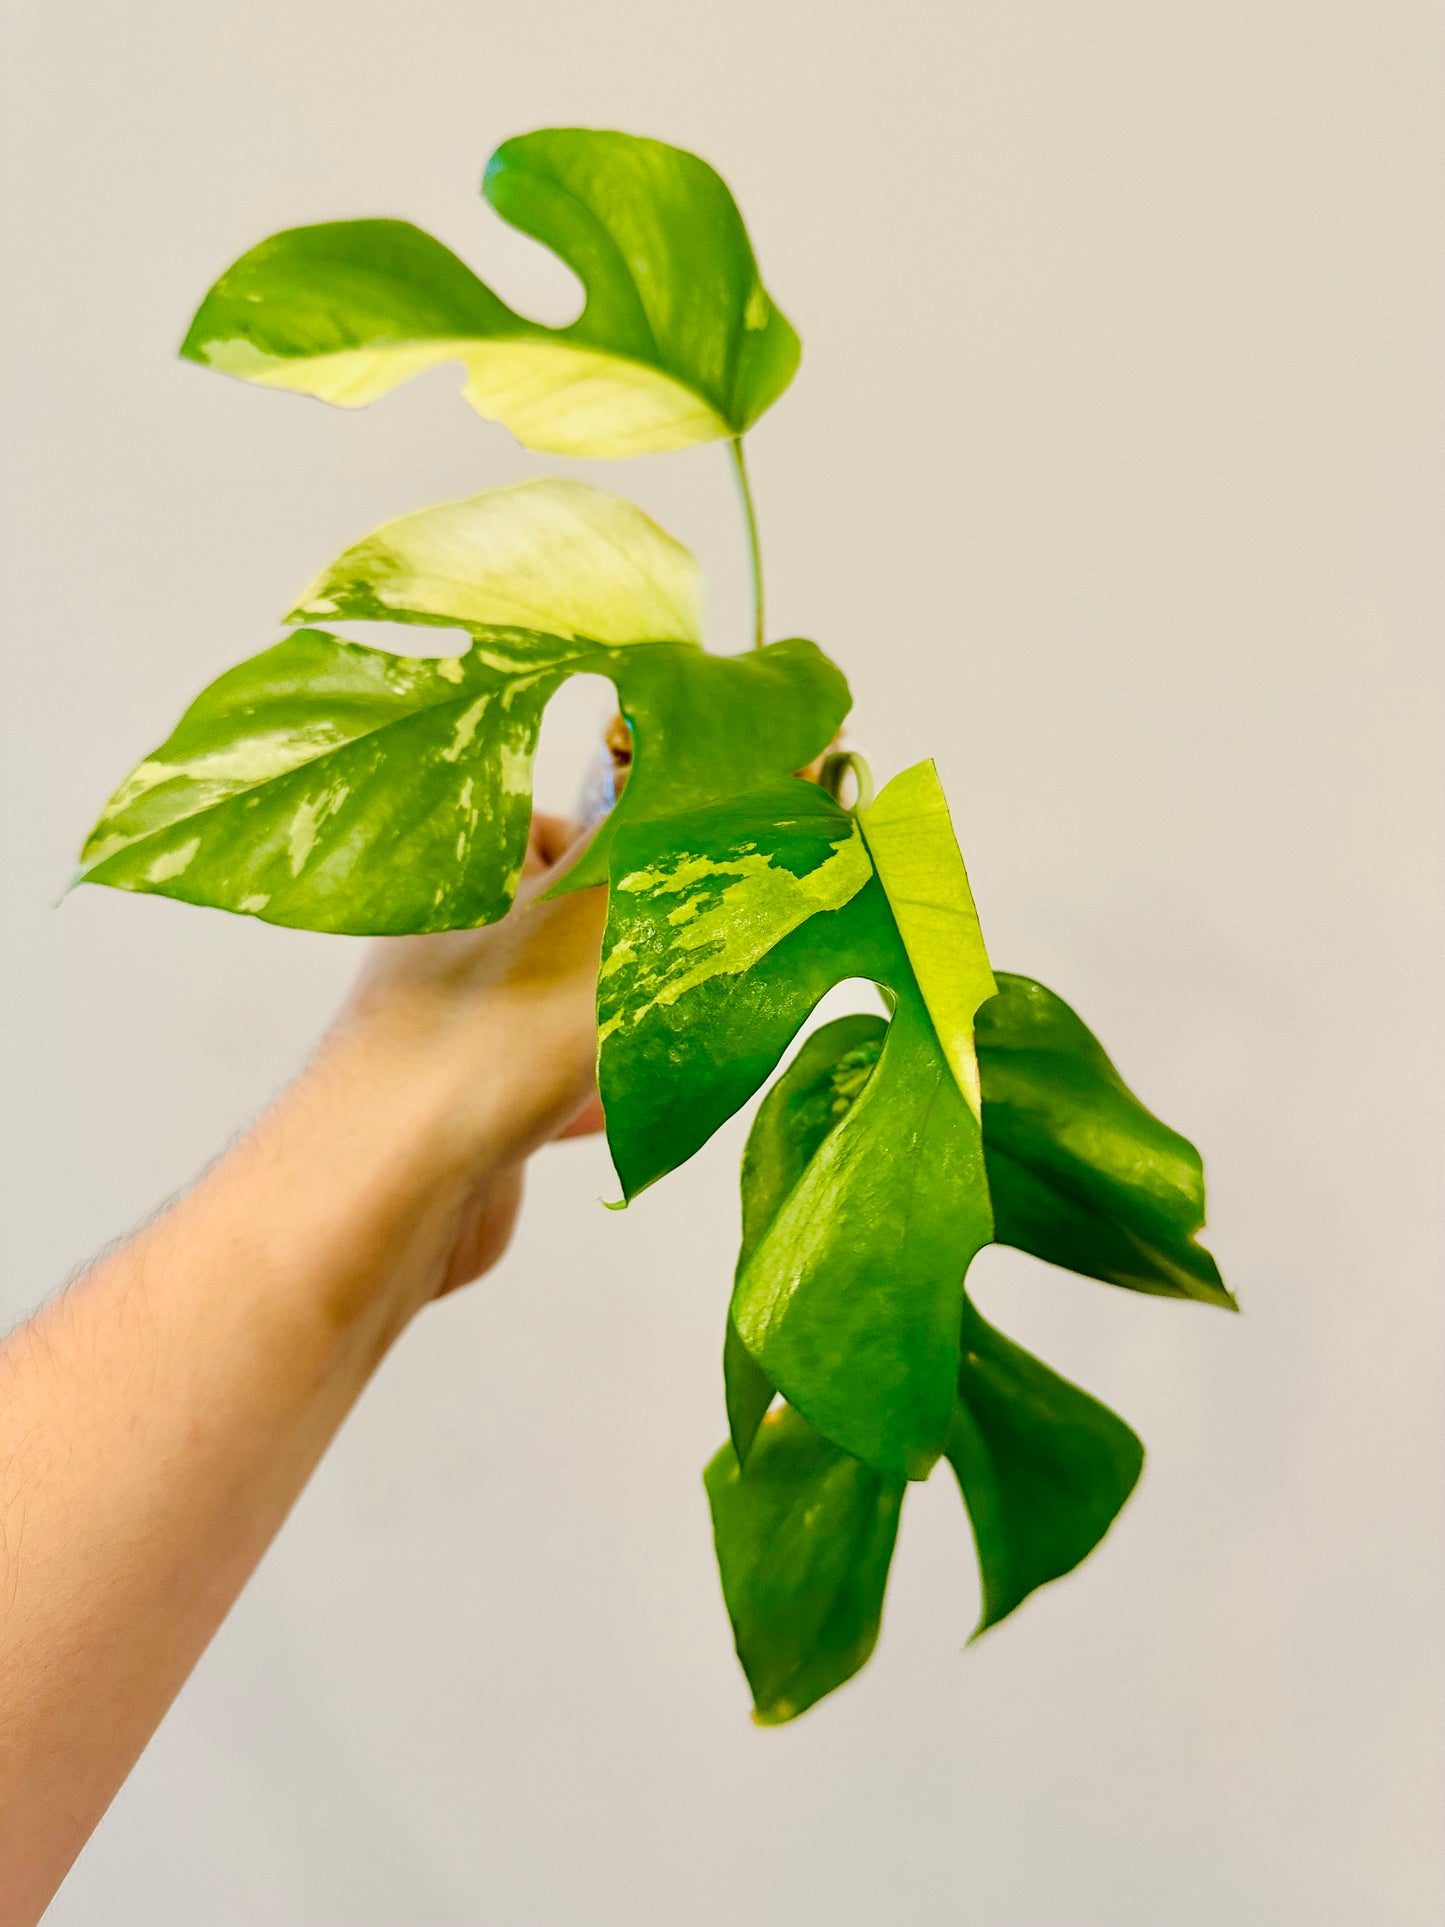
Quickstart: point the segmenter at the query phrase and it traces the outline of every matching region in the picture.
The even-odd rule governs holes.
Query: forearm
[[[375,944],[352,1001],[313,1064],[272,1110],[184,1199],[0,1346],[0,1927],[31,1927],[274,1535],[368,1377],[416,1311],[432,1298],[487,1271],[508,1242],[526,1157],[552,1137],[601,1123],[593,1078],[595,979],[606,895],[594,889],[545,900],[569,832],[555,819],[535,818],[526,879],[513,912],[493,927]]]
[[[0,1352],[0,1604],[0,1924],[16,1927],[37,1917],[264,1551],[367,1378],[419,1305],[431,1296],[465,1202],[510,1174],[485,1162],[484,1129],[467,1137],[467,1159],[443,1154],[438,1123],[455,1112],[441,1081],[401,1063],[389,1078],[386,1039],[349,1029],[336,1039],[280,1103],[186,1198],[12,1336]]]

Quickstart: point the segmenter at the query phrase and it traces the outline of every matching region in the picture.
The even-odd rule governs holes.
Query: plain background
[[[388,1362],[52,1911],[57,1927],[718,1927],[895,1921],[1022,1927],[1432,1927],[1441,1917],[1441,811],[1441,9],[1393,1],[895,4],[273,0],[236,6],[9,0],[5,57],[6,549],[4,1311],[17,1316],[201,1167],[298,1066],[355,966],[350,944],[102,890],[51,907],[100,802],[210,675],[277,638],[276,616],[321,563],[387,516],[551,468],[630,492],[701,554],[713,586],[713,646],[744,643],[744,558],[724,456],[717,448],[612,467],[541,462],[465,409],[446,370],[357,415],[223,381],[173,358],[209,280],[266,232],[306,221],[381,213],[416,219],[545,319],[576,306],[569,278],[478,201],[479,169],[500,137],[550,122],[613,125],[693,145],[724,171],[746,212],[768,283],[805,338],[801,377],[752,442],[777,634],[814,635],[851,674],[858,734],[882,775],[933,753],[947,782],[995,961],[1037,974],[1077,1004],[1143,1097],[1206,1149],[1213,1243],[1245,1317],[1134,1297],[993,1251],[975,1275],[987,1311],[1133,1421],[1151,1450],[1143,1486],[1099,1556],[965,1656],[977,1587],[957,1496],[941,1476],[909,1501],[880,1653],[862,1679],[790,1730],[753,1730],[716,1587],[699,1469],[724,1431],[717,1357],[737,1225],[738,1126],[624,1217],[600,1211],[613,1179],[598,1145],[545,1155],[516,1248],[487,1283],[425,1316]],[[543,799],[566,805],[596,726],[595,690],[564,698],[544,743]]]

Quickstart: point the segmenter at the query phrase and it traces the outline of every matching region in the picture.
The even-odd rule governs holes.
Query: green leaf
[[[906,1484],[869,1469],[828,1441],[788,1406],[781,1406],[761,1424],[745,1475],[730,1444],[723,1447],[704,1472],[724,1595],[759,1724],[780,1724],[797,1716],[856,1673],[869,1658],[878,1637],[885,1588]]]
[[[826,1137],[862,1089],[879,1057],[887,1024],[877,1016],[860,1014],[835,1020],[807,1038],[790,1065],[763,1100],[747,1140],[741,1170],[742,1240],[735,1273],[739,1279],[781,1206]],[[752,1441],[775,1392],[770,1379],[748,1352],[729,1317],[724,1352],[724,1374],[731,1439],[739,1463],[746,1463]]]
[[[720,1568],[738,1645],[764,1717],[800,1711],[857,1670],[873,1647],[889,1555],[862,1531],[874,1495],[902,1494],[902,1482],[854,1468],[851,1507],[838,1502],[848,1492],[848,1458],[788,1406],[761,1422],[773,1389],[729,1326],[728,1366],[733,1438],[708,1468]],[[1143,1463],[1139,1441],[1119,1419],[995,1331],[965,1297],[961,1305],[961,1341],[949,1452],[973,1520],[983,1580],[984,1609],[979,1631],[1008,1614],[1032,1589],[1072,1569],[1093,1548],[1128,1496]],[[742,1270],[806,1168],[865,1091],[879,1064],[888,1026],[876,1015],[840,1018],[810,1035],[759,1108],[744,1158]],[[846,1598],[865,1633],[843,1667],[836,1664],[837,1643],[819,1633],[825,1607]],[[763,1396],[745,1408],[742,1442],[731,1374],[738,1369],[758,1374]],[[775,1436],[788,1441],[787,1453],[768,1449]]]
[[[600,1080],[613,1156],[628,1197],[691,1155],[764,1081],[819,998],[835,983],[859,975],[889,987],[898,1005],[875,1075],[809,1161],[740,1269],[731,1311],[737,1334],[770,1381],[826,1436],[882,1472],[924,1477],[948,1437],[956,1375],[961,1280],[973,1255],[992,1235],[979,1125],[912,966],[911,952],[858,821],[809,784],[786,783],[685,818],[661,820],[618,840],[599,994]],[[940,904],[967,884],[952,841],[931,885]],[[904,802],[911,808],[922,788],[916,772],[906,773]],[[888,823],[892,786],[878,800]]]
[[[828,743],[849,706],[845,680],[811,643],[790,641],[732,659],[708,655],[695,645],[697,586],[691,558],[636,509],[578,484],[534,483],[401,519],[349,551],[308,590],[303,608],[410,624],[467,626],[477,640],[464,656],[401,657],[305,628],[218,679],[191,707],[171,737],[125,780],[85,843],[78,880],[163,894],[310,929],[379,935],[474,926],[500,917],[513,899],[531,815],[531,766],[545,703],[572,673],[609,676],[637,736],[635,776],[568,886],[603,880],[610,838],[645,816],[747,787],[805,762]],[[516,610],[562,633],[490,625],[491,617]],[[680,631],[673,640],[615,641],[628,631]],[[566,559],[566,578],[549,576],[549,553]],[[576,633],[584,620],[608,631],[600,641]]]
[[[1143,1465],[1143,1446],[1130,1428],[1111,1411],[1000,1334],[965,1300],[958,1408],[948,1451],[973,1527],[982,1576],[983,1610],[974,1637],[1009,1614],[1036,1588],[1072,1570],[1098,1543],[1134,1488]]]
[[[997,1238],[1056,1264],[1130,1289],[1237,1308],[1210,1254],[1195,1242],[1205,1209],[1202,1162],[1194,1147],[1148,1112],[1125,1086],[1094,1036],[1062,1000],[1029,978],[1000,973],[998,996],[980,1009],[977,1032],[984,1105],[984,1135]]]
[[[744,432],[788,386],[799,360],[798,338],[762,286],[743,221],[725,184],[706,163],[681,149],[621,133],[551,128],[504,142],[487,166],[482,192],[502,218],[552,249],[580,279],[587,298],[579,319],[564,328],[548,328],[516,314],[445,247],[409,223],[391,220],[348,221],[287,230],[254,247],[224,274],[201,304],[181,354],[237,378],[306,393],[343,406],[362,406],[435,364],[459,361],[466,372],[465,397],[480,414],[504,424],[525,446],[553,454],[609,458],[678,448]]]
[[[402,625],[463,625],[484,638],[487,624],[512,614],[560,638],[606,642],[620,653],[575,667],[612,676],[633,741],[634,761],[622,798],[555,892],[561,893],[605,882],[611,843],[624,826],[715,802],[806,766],[831,741],[851,706],[847,682],[813,643],[795,638],[732,658],[676,649],[637,653],[644,639],[698,640],[701,630],[701,581],[691,555],[630,503],[578,483],[543,479],[399,518],[344,553],[307,590],[292,617],[380,618]]]

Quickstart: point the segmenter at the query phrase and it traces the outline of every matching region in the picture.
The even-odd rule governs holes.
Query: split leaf
[[[704,1473],[727,1609],[760,1724],[779,1724],[794,1718],[856,1673],[868,1660],[878,1637],[885,1589],[906,1483],[873,1471],[829,1442],[788,1406],[781,1406],[761,1424],[745,1474],[730,1444],[721,1448]]]
[[[729,659],[697,647],[698,588],[690,556],[631,505],[573,483],[535,483],[402,518],[350,550],[311,586],[300,610],[469,629],[476,640],[463,656],[429,659],[370,649],[307,627],[221,677],[199,696],[170,738],[130,775],[104,810],[82,853],[79,880],[164,894],[303,928],[358,934],[397,934],[474,926],[501,917],[512,900],[524,856],[531,811],[531,768],[544,707],[567,676],[591,672],[611,678],[636,740],[637,766],[620,802],[566,882],[570,888],[604,880],[610,839],[629,823],[748,788],[806,762],[828,743],[849,706],[845,679],[811,643],[791,640]],[[545,559],[554,546],[568,557],[567,577],[550,582]],[[524,612],[553,629],[496,626],[495,617]],[[578,633],[585,622],[605,630],[602,639]]]
[[[974,1637],[1012,1612],[1034,1589],[1072,1570],[1097,1545],[1134,1488],[1143,1465],[1143,1446],[1129,1427],[1111,1411],[1000,1334],[965,1300],[958,1408],[947,1452],[970,1515],[981,1569],[983,1609]]]
[[[612,899],[599,990],[600,1079],[613,1156],[628,1197],[683,1161],[762,1084],[823,992],[848,977],[867,977],[893,991],[897,1010],[874,1077],[803,1170],[738,1273],[731,1314],[737,1335],[774,1386],[826,1436],[884,1473],[924,1477],[948,1438],[956,1376],[961,1280],[974,1253],[992,1237],[979,1124],[954,1066],[965,1040],[946,1051],[866,836],[870,814],[855,818],[810,784],[788,783],[620,838],[614,854]],[[973,910],[952,838],[932,883],[940,905],[953,893],[962,927]],[[915,800],[925,787],[911,771],[901,780]],[[874,808],[894,807],[890,784]]]
[[[646,640],[698,641],[701,631],[702,582],[691,554],[630,503],[579,483],[548,478],[401,517],[344,553],[308,589],[291,618],[382,619],[401,625],[461,625],[483,640],[488,624],[512,615],[562,640],[612,644],[611,658],[577,659],[573,669],[611,676],[633,740],[634,763],[620,800],[556,890],[563,893],[606,881],[610,846],[622,827],[712,803],[802,768],[828,745],[848,712],[851,698],[843,674],[811,643],[796,638],[730,658],[687,649],[642,649]]]
[[[1148,1112],[1130,1092],[1091,1032],[1062,999],[1029,978],[999,973],[999,995],[980,1009],[977,1030],[984,1105],[984,1135],[997,1238],[1071,1270],[1136,1290],[1237,1308],[1211,1256],[1194,1241],[1205,1212],[1203,1168],[1195,1147]]]
[[[581,280],[586,303],[574,323],[553,329],[519,316],[444,246],[406,221],[356,220],[293,229],[275,235],[238,260],[213,287],[193,320],[181,353],[226,374],[349,406],[364,406],[429,367],[458,361],[466,371],[465,397],[479,413],[506,426],[524,446],[559,455],[611,458],[674,449],[743,433],[788,386],[799,360],[798,338],[762,286],[745,227],[730,192],[711,166],[682,149],[616,132],[561,127],[505,141],[488,163],[482,192],[500,216],[554,251]]]

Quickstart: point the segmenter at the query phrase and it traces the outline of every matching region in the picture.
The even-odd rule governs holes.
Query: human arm
[[[538,902],[563,826],[539,819],[529,878],[510,917],[489,929],[375,943],[354,994],[304,1074],[188,1194],[0,1345],[0,1927],[28,1927],[37,1919],[279,1527],[363,1386],[418,1309],[496,1262],[516,1217],[525,1158],[549,1139],[595,1124],[593,992],[604,905],[599,890]]]

